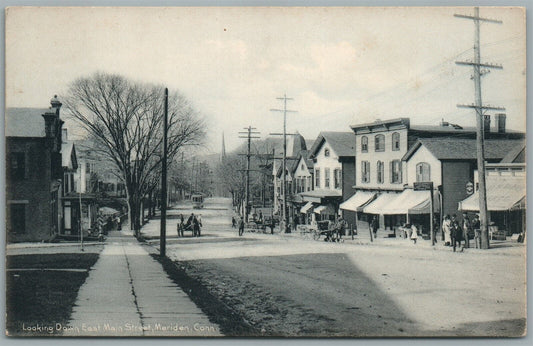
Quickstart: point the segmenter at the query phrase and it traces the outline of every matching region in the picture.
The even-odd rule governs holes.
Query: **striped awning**
[[[376,196],[376,192],[357,191],[354,195],[344,202],[340,204],[339,208],[345,210],[356,211],[361,211],[361,207],[370,201]]]
[[[305,214],[313,210],[314,204],[311,202],[309,202],[303,206],[300,210],[300,214],[301,213]]]
[[[486,185],[487,207],[488,211],[504,211],[516,209],[525,209],[526,193],[526,178],[523,176],[489,176],[486,177]],[[477,212],[479,211],[479,191],[476,191],[474,194],[459,203],[459,210]]]
[[[329,204],[327,205],[321,205],[314,209],[314,212],[320,214],[332,215],[335,214],[334,208],[330,205]]]
[[[416,191],[411,189],[407,189],[398,194],[392,193],[386,193],[381,195],[363,209],[365,213],[385,215],[418,214],[423,214],[430,213],[430,191]],[[436,191],[434,194],[434,212],[438,212],[440,210],[438,201],[439,199]]]

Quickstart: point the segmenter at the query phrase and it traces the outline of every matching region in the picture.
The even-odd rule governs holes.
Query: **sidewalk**
[[[70,336],[221,336],[218,326],[210,322],[207,317],[192,301],[165,273],[160,263],[153,259],[143,247],[133,238],[120,232],[110,232],[104,249],[79,292],[68,326],[64,327],[63,335]]]

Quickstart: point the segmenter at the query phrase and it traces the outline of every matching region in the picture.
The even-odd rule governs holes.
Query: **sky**
[[[6,15],[6,107],[46,107],[54,94],[65,95],[71,82],[99,71],[119,74],[137,81],[164,85],[185,95],[207,121],[206,152],[220,152],[223,132],[228,152],[244,142],[237,133],[249,125],[256,127],[262,137],[283,130],[283,113],[270,111],[284,107],[278,97],[289,96],[288,109],[298,111],[287,115],[287,132],[300,132],[305,138],[315,139],[321,131],[350,131],[349,125],[409,116],[412,124],[437,125],[442,119],[465,126],[475,126],[474,110],[457,108],[457,104],[474,103],[474,84],[471,78],[473,68],[456,65],[457,60],[472,60],[474,56],[474,21],[454,17],[454,13],[473,14],[473,8],[430,7],[408,8],[393,7],[325,8],[97,8],[43,8],[9,8]],[[479,13],[483,17],[501,19],[503,24],[482,23],[481,28],[481,61],[502,64],[503,70],[493,70],[482,77],[483,103],[506,107],[507,128],[525,131],[526,109],[526,52],[525,13],[519,8],[482,8]],[[82,133],[70,120],[66,125],[71,138],[81,137]]]

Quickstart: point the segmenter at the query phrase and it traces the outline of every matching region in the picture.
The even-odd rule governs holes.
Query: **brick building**
[[[62,128],[63,122],[60,117],[61,102],[54,96],[49,109],[29,108],[7,108],[5,115],[6,155],[6,229],[8,242],[50,240],[60,232],[62,217],[61,199],[63,180],[63,174],[61,150],[62,142]]]

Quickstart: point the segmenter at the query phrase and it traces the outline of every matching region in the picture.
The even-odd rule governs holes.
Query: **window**
[[[368,152],[368,138],[367,136],[363,136],[361,139],[361,151],[364,152]]]
[[[88,161],[86,164],[86,174],[90,174],[91,172],[91,165]]]
[[[375,151],[384,151],[385,149],[385,136],[382,134],[380,134],[375,136]]]
[[[416,164],[416,181],[419,182],[426,182],[430,181],[430,165],[427,163],[423,162]]]
[[[400,137],[399,133],[395,132],[392,135],[392,150],[395,151],[399,151],[400,149]]]
[[[382,161],[378,161],[377,164],[377,183],[382,184],[384,183],[384,164]]]
[[[312,188],[312,177],[310,176],[308,177],[307,178],[307,182],[306,191],[310,191]]]
[[[341,170],[339,169],[335,169],[334,172],[334,188],[337,189],[341,188]]]
[[[302,170],[306,169],[304,167],[304,165],[302,162],[301,166],[301,170]]]
[[[10,215],[11,227],[11,231],[15,233],[22,234],[26,232],[25,211],[25,204],[10,204]]]
[[[320,186],[320,169],[316,169],[315,172],[315,188],[319,188]]]
[[[10,169],[11,179],[14,180],[21,180],[25,179],[25,153],[21,152],[14,152],[10,154]]]
[[[329,188],[330,186],[330,170],[329,168],[325,168],[325,188]]]
[[[391,183],[401,183],[402,181],[401,162],[400,160],[395,160],[390,162],[390,171]]]
[[[369,183],[370,181],[370,162],[366,161],[362,161],[361,164],[361,179],[362,183]]]
[[[325,157],[329,157],[330,155],[330,150],[326,148],[324,151],[324,155]]]

